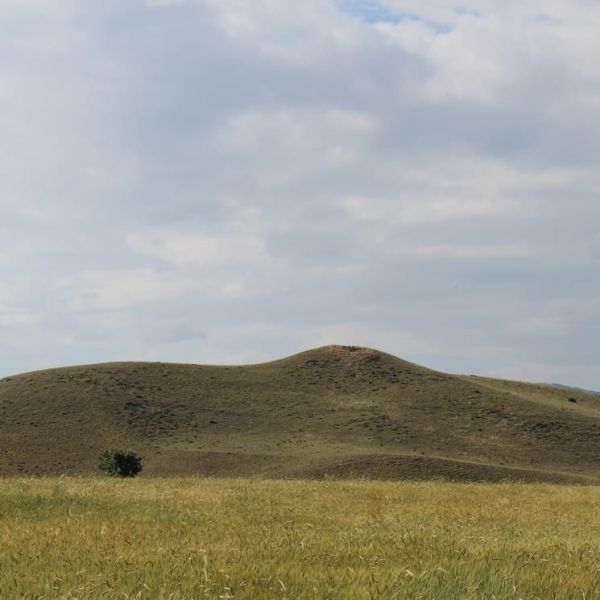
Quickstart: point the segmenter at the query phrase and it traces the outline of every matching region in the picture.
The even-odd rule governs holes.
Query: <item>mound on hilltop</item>
[[[600,466],[600,397],[570,389],[440,373],[369,348],[331,345],[268,363],[233,367],[154,363],[113,363],[71,367],[24,374],[0,380],[0,475],[94,474],[99,452],[106,447],[134,448],[145,458],[145,474],[162,476],[196,474],[221,476],[310,477],[442,478],[463,480],[596,481]]]

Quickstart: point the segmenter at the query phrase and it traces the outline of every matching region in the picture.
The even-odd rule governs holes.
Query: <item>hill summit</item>
[[[597,482],[600,475],[600,398],[590,393],[557,387],[441,373],[366,347],[331,345],[265,364],[242,366],[216,366],[156,363],[111,363],[52,369],[0,379],[0,475],[95,474],[98,454],[106,447],[131,447],[144,457],[144,474],[160,476],[191,475],[282,477],[353,477],[482,480],[568,481]]]

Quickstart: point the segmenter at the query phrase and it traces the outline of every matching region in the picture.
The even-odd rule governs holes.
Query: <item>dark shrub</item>
[[[116,449],[104,449],[100,455],[99,460],[99,469],[111,476],[134,477],[140,473],[142,469],[142,459],[135,452]]]

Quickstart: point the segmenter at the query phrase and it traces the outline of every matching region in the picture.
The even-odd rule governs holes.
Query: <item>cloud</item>
[[[140,306],[145,304],[171,300],[180,296],[185,292],[187,286],[185,282],[161,275],[149,269],[115,269],[107,270],[85,271],[82,276],[82,282],[77,285],[78,295],[73,304],[74,309],[80,309],[90,305],[94,308],[103,309],[119,309]]]
[[[409,253],[419,256],[433,257],[454,258],[488,259],[501,258],[522,258],[526,257],[528,253],[526,249],[518,246],[486,245],[479,246],[471,245],[434,245],[432,246],[424,246],[413,248]]]
[[[184,232],[159,232],[154,234],[142,233],[132,233],[127,236],[127,243],[133,251],[143,255],[152,256],[177,267],[187,267],[208,268],[252,265],[269,259],[265,246],[265,239],[258,235],[251,233],[233,231],[226,234],[208,234]]]
[[[504,372],[600,388],[600,375],[589,362],[597,347],[600,243],[597,164],[600,157],[600,78],[596,63],[600,8],[589,2],[559,0],[527,2],[381,0],[377,2],[197,0],[75,3],[30,1],[2,3],[0,17],[7,30],[0,43],[0,122],[4,143],[0,152],[0,322],[4,339],[0,357],[4,372],[116,358],[222,362],[269,359],[321,343],[340,342],[371,345],[441,369],[481,373]]]

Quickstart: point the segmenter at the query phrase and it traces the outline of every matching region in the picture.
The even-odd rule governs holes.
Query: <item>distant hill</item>
[[[0,475],[96,474],[97,456],[104,447],[132,447],[144,457],[145,475],[167,476],[196,474],[222,476],[307,477],[442,478],[464,480],[501,480],[597,482],[600,477],[600,397],[583,391],[470,376],[450,375],[428,369],[375,350],[344,346],[327,346],[265,364],[233,367],[154,363],[115,363],[71,367],[24,374],[0,380]]]
[[[560,388],[565,390],[569,390],[573,391],[577,393],[582,392],[593,395],[598,396],[600,396],[600,392],[577,387],[564,385],[554,383],[556,384],[551,384],[555,387]]]

